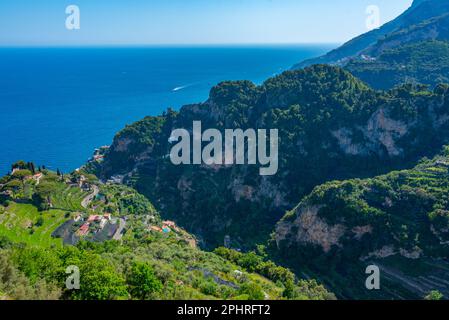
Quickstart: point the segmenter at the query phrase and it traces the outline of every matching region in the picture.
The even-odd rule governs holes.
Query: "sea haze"
[[[66,172],[81,166],[90,156],[94,148],[111,143],[114,134],[125,126],[148,115],[158,115],[169,106],[178,109],[183,105],[207,100],[209,89],[220,81],[247,79],[259,84],[269,77],[279,73],[301,60],[323,54],[336,45],[297,45],[293,46],[264,46],[242,47],[231,46],[201,47],[93,48],[1,48],[0,54],[0,175],[7,173],[12,163],[21,159],[54,169],[58,168]]]

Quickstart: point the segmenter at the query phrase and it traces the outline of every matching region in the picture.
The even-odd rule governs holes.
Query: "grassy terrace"
[[[21,242],[33,246],[40,246],[44,247],[57,246],[62,246],[62,240],[53,238],[51,237],[51,233],[61,224],[67,219],[65,216],[67,212],[59,210],[54,210],[39,212],[37,208],[31,204],[21,204],[12,202],[9,206],[4,209],[4,213],[0,215],[0,236],[5,236],[15,242]],[[43,218],[43,224],[40,226],[35,226],[40,216]]]
[[[56,185],[55,184],[55,189],[51,196],[52,205],[56,208],[61,209],[69,211],[82,211],[86,210],[81,206],[82,199],[88,195],[88,193],[84,192],[79,188],[75,187],[71,187],[61,183]]]
[[[0,204],[0,236],[5,236],[15,242],[25,243],[35,247],[39,246],[46,247],[62,245],[62,240],[58,239],[52,238],[51,234],[55,229],[69,219],[74,212],[83,212],[87,210],[81,206],[82,200],[89,194],[76,186],[69,186],[67,179],[65,181],[52,172],[46,171],[44,175],[37,184],[34,179],[28,179],[20,180],[20,176],[10,176],[2,179],[4,184],[19,183],[14,192],[14,198],[7,202]],[[41,202],[48,198],[51,204],[51,208],[46,207],[39,210],[39,205],[34,197],[37,193],[41,195]],[[31,174],[31,172],[26,172],[26,169],[22,169],[22,176]]]

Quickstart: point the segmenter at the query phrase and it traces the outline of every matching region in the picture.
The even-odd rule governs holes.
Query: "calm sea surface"
[[[149,115],[158,115],[169,106],[178,109],[183,105],[207,100],[209,89],[220,81],[247,79],[259,84],[267,78],[286,70],[301,60],[322,54],[335,47],[331,45],[316,45],[312,46],[196,47],[94,48],[0,48],[0,176],[8,172],[11,163],[21,159],[52,168],[70,171],[82,165],[90,156],[94,148],[111,143],[114,134],[126,125]]]

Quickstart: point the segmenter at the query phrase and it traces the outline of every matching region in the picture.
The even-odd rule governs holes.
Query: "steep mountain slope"
[[[390,49],[405,43],[417,42],[424,40],[448,40],[448,32],[447,15],[449,12],[449,1],[445,0],[415,0],[411,7],[405,12],[397,18],[381,27],[355,38],[336,49],[321,57],[304,61],[295,66],[294,69],[322,63],[330,64],[345,65],[350,59],[359,57],[365,54],[375,57],[382,53],[386,49]]]
[[[375,59],[364,60],[358,59],[351,59],[344,68],[354,75],[377,89],[388,89],[403,83],[421,83],[429,85],[432,87],[440,83],[449,83],[449,42],[435,41],[430,41],[420,42],[409,44],[386,50]]]
[[[203,246],[212,247],[222,244],[225,236],[229,235],[231,246],[244,249],[265,241],[277,221],[317,185],[330,180],[372,176],[396,168],[410,167],[422,156],[435,154],[449,139],[449,104],[447,87],[439,86],[432,92],[420,87],[404,86],[388,92],[376,92],[348,73],[336,67],[318,65],[303,70],[289,71],[267,81],[258,87],[248,81],[222,83],[212,89],[209,100],[201,104],[186,106],[177,113],[171,111],[159,117],[149,117],[126,128],[118,134],[97,171],[103,179],[120,178],[147,196],[157,208],[199,237]],[[212,166],[202,165],[173,165],[167,157],[171,146],[168,140],[173,129],[180,128],[192,129],[192,120],[201,120],[203,129],[216,128],[222,131],[226,128],[279,128],[279,170],[275,176],[260,176],[257,165]]]
[[[9,299],[72,299],[93,300],[118,299],[334,299],[333,295],[315,281],[307,280],[297,281],[293,273],[254,253],[245,254],[226,249],[219,250],[215,253],[203,251],[196,247],[195,238],[168,220],[163,222],[159,214],[147,199],[132,189],[122,185],[102,184],[96,178],[81,171],[63,176],[47,170],[39,170],[33,174],[34,166],[18,166],[13,174],[0,178],[0,297],[5,296]],[[80,271],[80,290],[71,290],[66,287],[66,268],[70,266],[76,266]],[[80,238],[76,246],[62,245],[62,238],[70,240],[75,237]],[[88,197],[97,190],[98,197]],[[83,225],[89,225],[88,232],[84,232]],[[122,222],[127,225],[121,230]],[[99,216],[102,222],[96,221]]]
[[[333,181],[317,187],[277,224],[274,240],[284,259],[293,268],[311,273],[317,273],[343,297],[379,297],[394,296],[398,298],[422,298],[432,290],[438,289],[449,298],[449,146],[444,152],[432,160],[424,160],[414,169],[390,173],[386,175],[364,180]],[[381,290],[377,292],[370,292],[364,288],[364,272],[366,267],[372,264],[379,265],[383,277]]]
[[[404,83],[421,83],[433,86],[443,82],[447,82],[449,78],[449,70],[448,66],[449,56],[448,48],[449,40],[449,1],[424,0],[422,1],[415,1],[410,9],[396,19],[377,30],[364,34],[322,57],[305,61],[293,68],[300,68],[316,63],[325,63],[339,65],[343,67],[375,89],[388,89]]]

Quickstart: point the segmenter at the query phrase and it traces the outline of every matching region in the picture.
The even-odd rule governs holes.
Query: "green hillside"
[[[432,290],[438,290],[449,298],[449,288],[446,284],[449,279],[449,262],[447,253],[449,249],[449,146],[443,153],[431,160],[425,158],[413,169],[393,172],[374,178],[330,182],[317,187],[280,221],[273,236],[274,246],[280,250],[283,261],[296,270],[320,274],[322,279],[342,297],[355,296],[377,298],[391,296],[398,298],[422,298]],[[380,266],[384,277],[383,288],[378,292],[365,291],[363,278],[365,267],[373,263]],[[312,228],[320,236],[313,237],[309,232]]]
[[[18,162],[13,173],[0,179],[0,296],[9,299],[68,299],[95,300],[118,299],[244,299],[335,299],[333,295],[315,281],[297,279],[292,272],[277,265],[256,253],[241,254],[224,248],[216,253],[202,251],[197,247],[195,238],[173,222],[162,220],[159,214],[147,199],[132,189],[122,185],[105,184],[83,171],[62,175],[43,169],[35,170],[34,165]],[[67,277],[66,270],[71,265],[80,269],[80,290],[68,290],[65,283]],[[88,233],[81,235],[78,230],[92,218]],[[100,217],[102,222],[96,223],[93,217]],[[74,238],[76,246],[69,244]]]
[[[128,126],[117,134],[102,164],[94,171],[105,180],[118,175],[123,176],[123,181],[149,198],[156,208],[201,239],[203,247],[213,248],[223,243],[225,236],[230,236],[233,248],[248,249],[267,240],[276,222],[316,186],[330,180],[374,176],[394,169],[410,167],[421,157],[434,155],[449,139],[447,86],[438,86],[434,91],[421,86],[406,85],[388,92],[375,91],[349,73],[340,68],[322,65],[317,65],[303,70],[285,72],[257,86],[247,81],[225,82],[213,88],[207,101],[200,104],[185,106],[177,113],[170,110],[160,117],[149,117]],[[257,165],[219,166],[213,168],[206,166],[173,165],[167,156],[172,145],[168,141],[172,130],[178,128],[191,129],[193,120],[201,121],[203,130],[214,128],[223,131],[228,128],[275,128],[279,130],[279,167],[276,175],[260,177]]]
[[[320,57],[307,60],[295,65],[293,69],[303,68],[311,65],[324,63],[343,67],[376,89],[389,89],[405,83],[421,83],[433,87],[441,83],[447,83],[449,77],[448,54],[449,28],[449,2],[438,0],[415,0],[412,6],[397,18],[378,28],[352,39],[338,48]]]
[[[315,64],[327,64],[343,66],[352,59],[358,59],[363,55],[367,55],[373,57],[378,57],[384,50],[393,49],[406,44],[411,44],[424,41],[434,40],[449,41],[448,23],[449,3],[439,0],[414,0],[412,6],[396,18],[386,23],[380,27],[358,36],[348,41],[338,48],[322,56],[304,61],[299,63],[293,67],[294,69],[303,68]]]
[[[67,219],[65,216],[67,212],[59,210],[52,210],[40,212],[38,210],[34,205],[11,202],[7,207],[0,207],[0,235],[18,243],[25,243],[31,246],[48,247],[61,246],[62,242],[58,239],[55,239],[50,236],[52,232]]]
[[[374,59],[353,59],[344,67],[359,78],[375,88],[380,89],[388,89],[403,83],[420,83],[427,84],[433,87],[441,83],[449,83],[449,43],[441,41],[426,41],[402,46],[392,49],[386,50],[378,57]]]

